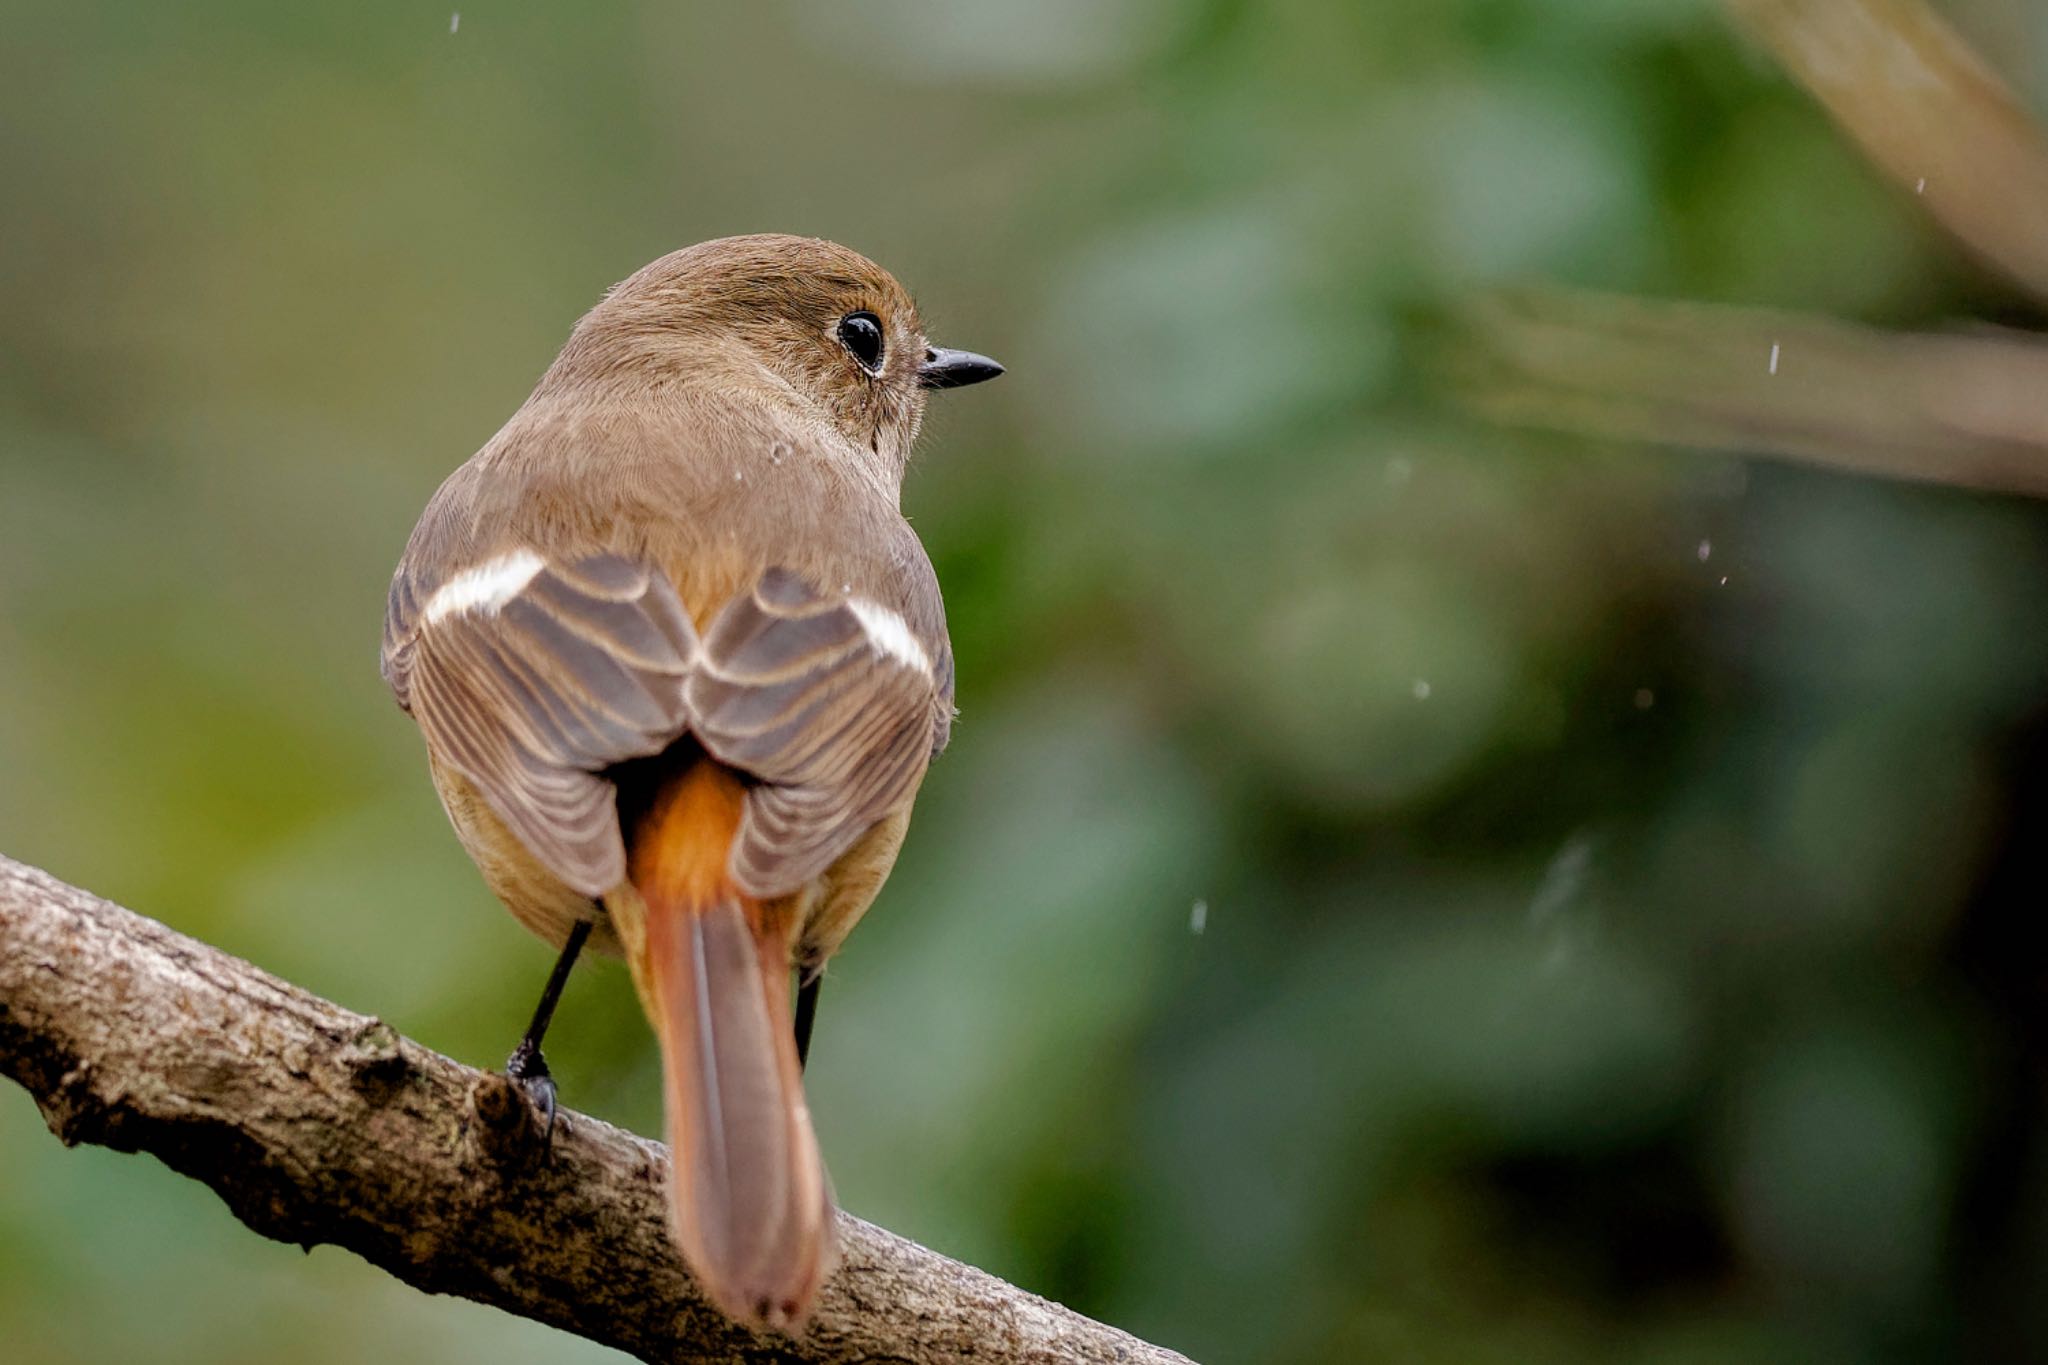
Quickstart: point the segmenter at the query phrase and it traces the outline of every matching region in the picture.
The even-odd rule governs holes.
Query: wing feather
[[[942,632],[918,631],[890,607],[821,592],[793,572],[776,567],[722,607],[700,643],[673,585],[658,569],[609,554],[541,565],[501,598],[473,590],[457,606],[437,611],[436,585],[402,573],[392,588],[383,659],[385,677],[445,761],[477,787],[487,804],[546,867],[581,894],[600,897],[625,878],[626,860],[609,768],[657,754],[685,735],[752,781],[730,869],[743,892],[765,897],[791,893],[813,879],[912,794],[951,724],[952,659]],[[943,621],[934,589],[923,619]],[[890,624],[879,638],[869,627],[879,609]],[[919,648],[906,648],[895,631],[911,631]]]
[[[785,893],[816,877],[880,820],[912,795],[933,752],[932,720],[938,683],[931,671],[890,652],[872,637],[848,597],[823,594],[786,569],[768,571],[753,591],[730,602],[707,630],[702,661],[688,681],[686,695],[696,735],[710,754],[756,778],[732,860],[732,873],[742,889],[759,896]]]
[[[697,653],[696,635],[667,577],[619,556],[601,555],[545,565],[507,599],[435,614],[433,590],[403,573],[394,585],[386,631],[385,676],[443,759],[476,786],[486,803],[541,862],[576,891],[597,898],[625,880],[625,859],[612,785],[601,773],[615,763],[659,753],[688,729],[682,686]]]

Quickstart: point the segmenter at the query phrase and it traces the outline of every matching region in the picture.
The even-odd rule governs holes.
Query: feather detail
[[[437,759],[472,783],[503,822],[538,859],[575,891],[594,898],[619,885],[626,871],[612,785],[599,774],[612,764],[661,752],[687,727],[682,684],[697,653],[697,637],[667,577],[609,554],[552,564],[517,550],[455,575],[425,597],[426,606],[387,635],[386,674],[422,729]],[[393,601],[411,606],[423,596],[413,583],[394,585]]]
[[[736,774],[702,757],[660,786],[631,836],[630,887],[609,899],[642,1000],[662,1044],[672,1165],[672,1227],[680,1249],[707,1295],[728,1315],[751,1326],[791,1331],[805,1319],[830,1261],[834,1229],[831,1197],[803,1094],[789,1015],[790,946],[787,919],[735,889],[725,869],[728,849],[740,826],[744,789]]]

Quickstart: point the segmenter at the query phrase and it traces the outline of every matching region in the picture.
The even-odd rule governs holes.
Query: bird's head
[[[714,239],[664,256],[617,285],[580,324],[560,364],[631,371],[779,389],[787,400],[821,414],[849,439],[902,470],[932,390],[977,383],[1003,373],[1002,366],[982,355],[934,346],[927,340],[913,299],[888,272],[855,251],[821,239],[765,234]]]

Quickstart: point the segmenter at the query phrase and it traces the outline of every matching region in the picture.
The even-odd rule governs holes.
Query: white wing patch
[[[847,598],[847,604],[858,619],[872,646],[881,654],[929,675],[933,669],[927,652],[900,614],[875,602],[862,598]]]
[[[430,625],[450,615],[474,612],[490,615],[523,590],[544,567],[543,561],[532,551],[522,548],[498,556],[456,574],[440,586],[429,599],[423,611],[422,624]]]

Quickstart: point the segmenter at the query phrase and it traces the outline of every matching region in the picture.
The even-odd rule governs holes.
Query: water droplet
[[[1423,679],[1416,679],[1412,686],[1412,694],[1418,700],[1426,700],[1431,696],[1432,688],[1430,683]]]
[[[459,30],[460,16],[459,12],[453,12],[451,16],[449,31],[452,36]]]
[[[1206,900],[1199,899],[1194,901],[1191,907],[1189,924],[1190,932],[1197,936],[1202,935],[1205,931],[1208,908]]]
[[[1589,913],[1585,893],[1595,841],[1589,833],[1579,832],[1568,838],[1547,867],[1529,907],[1530,928],[1545,941],[1541,964],[1544,971],[1557,972],[1569,967],[1577,954],[1579,942],[1588,935],[1586,923]]]
[[[1530,919],[1540,925],[1553,922],[1580,897],[1587,879],[1593,847],[1591,838],[1583,833],[1568,838],[1548,866],[1529,908]]]
[[[1712,551],[1711,540],[1704,539],[1699,542],[1696,552],[1698,560],[1703,563],[1710,558]]]
[[[1777,374],[1778,370],[1780,351],[1780,343],[1774,342],[1771,347],[1768,365],[1768,373],[1773,376]]]
[[[1655,705],[1655,696],[1653,691],[1647,688],[1637,689],[1634,695],[1634,707],[1639,710],[1649,710]]]

